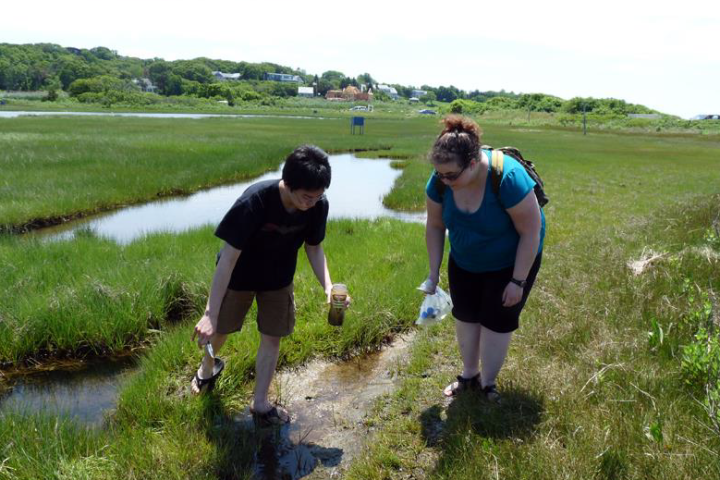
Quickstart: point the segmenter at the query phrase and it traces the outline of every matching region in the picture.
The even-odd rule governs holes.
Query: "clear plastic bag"
[[[419,314],[415,324],[427,326],[438,322],[445,318],[452,310],[453,305],[449,294],[439,287],[436,286],[435,293],[426,295],[424,300],[420,308]]]

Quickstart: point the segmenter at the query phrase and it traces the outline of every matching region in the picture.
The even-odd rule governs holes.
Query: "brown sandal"
[[[472,390],[477,390],[481,388],[480,377],[480,372],[474,376],[470,378],[465,378],[460,375],[457,376],[457,381],[450,384],[446,387],[443,392],[446,397],[452,397],[457,395],[465,391]]]

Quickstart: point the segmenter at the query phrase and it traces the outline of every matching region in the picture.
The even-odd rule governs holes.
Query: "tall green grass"
[[[0,169],[3,173],[0,185],[0,232],[60,222],[64,219],[166,196],[188,193],[207,187],[246,179],[276,168],[295,147],[304,143],[314,143],[331,152],[359,150],[387,150],[392,146],[407,154],[425,145],[419,138],[420,133],[435,128],[425,119],[398,121],[375,119],[368,122],[365,135],[350,135],[347,119],[308,120],[276,118],[221,119],[147,119],[103,117],[41,118],[0,119]]]
[[[384,398],[365,424],[374,434],[366,455],[354,464],[346,478],[406,478],[409,472],[421,478],[717,478],[720,445],[703,404],[702,392],[683,368],[683,347],[695,341],[694,313],[702,306],[701,291],[718,290],[717,265],[703,259],[703,243],[718,203],[709,196],[719,191],[718,142],[700,138],[614,134],[588,135],[562,130],[531,131],[488,124],[484,141],[494,145],[515,145],[536,162],[551,197],[544,265],[499,382],[508,402],[496,410],[472,398],[444,405],[440,391],[460,369],[451,321],[421,332],[394,395]],[[230,361],[214,395],[201,398],[187,396],[187,383],[200,360],[200,351],[189,340],[196,308],[203,305],[219,243],[208,228],[182,235],[156,235],[123,247],[90,237],[46,246],[10,238],[0,244],[3,272],[1,337],[18,348],[3,353],[10,361],[55,348],[56,339],[35,335],[32,347],[18,340],[26,324],[44,321],[72,351],[81,341],[102,353],[135,341],[151,342],[137,375],[122,392],[118,409],[106,430],[90,434],[68,425],[55,427],[52,421],[6,415],[0,419],[2,453],[0,474],[10,478],[67,478],[70,472],[80,478],[243,478],[249,476],[255,440],[232,420],[247,402],[257,335],[251,320],[220,354]],[[333,279],[349,283],[355,300],[347,325],[338,331],[326,325],[322,295],[305,261],[301,261],[296,285],[299,310],[296,334],[282,344],[281,365],[294,365],[314,355],[338,356],[373,348],[396,331],[410,328],[419,300],[414,288],[427,271],[422,227],[389,221],[330,223],[326,247]],[[437,129],[433,120],[381,121],[362,138],[336,140],[338,149],[377,148],[384,154],[403,158],[405,169],[391,197],[398,207],[411,208],[424,204],[423,188],[429,169],[423,157]],[[662,261],[640,277],[633,276],[626,264],[642,255],[643,247],[669,253]],[[333,134],[329,127],[299,122],[297,134],[329,149]],[[64,331],[57,324],[80,315],[85,331]],[[279,139],[282,122],[267,121],[267,142]],[[664,330],[663,344],[651,343],[656,324]],[[135,320],[114,331],[111,325],[125,316]],[[14,428],[28,429],[13,443]],[[65,308],[74,312],[68,318],[57,314]],[[30,448],[23,443],[47,438]],[[110,334],[101,336],[105,320]],[[50,309],[56,292],[58,308]],[[183,308],[170,308],[178,298]],[[151,325],[161,333],[147,333]]]
[[[0,274],[4,283],[0,296],[0,362],[13,363],[30,358],[116,353],[151,339],[157,330],[164,330],[173,323],[196,318],[204,308],[214,268],[215,253],[223,246],[208,227],[181,235],[159,234],[122,246],[106,240],[86,236],[70,241],[51,242],[6,237],[0,244]],[[353,320],[342,329],[334,330],[326,325],[322,295],[315,279],[302,260],[295,288],[302,301],[299,314],[303,320],[298,323],[298,333],[287,344],[292,346],[289,361],[294,363],[314,352],[335,356],[347,353],[354,347],[375,346],[393,330],[406,329],[413,284],[422,280],[425,268],[416,259],[422,255],[422,226],[381,220],[372,223],[345,221],[330,223],[325,246],[334,280],[348,282],[358,299],[353,308]],[[326,341],[342,333],[335,343]],[[367,303],[371,299],[378,301],[376,305]]]
[[[161,325],[143,360],[138,374],[122,392],[117,410],[107,430],[91,435],[89,441],[84,431],[10,413],[0,417],[0,432],[9,440],[13,425],[22,424],[50,435],[52,428],[62,428],[67,450],[59,450],[55,440],[41,443],[30,452],[24,450],[22,437],[5,450],[5,471],[13,473],[9,478],[45,478],[46,472],[71,464],[78,469],[104,465],[88,478],[126,477],[132,472],[142,472],[143,478],[216,478],[219,461],[223,471],[251,469],[252,447],[248,433],[237,433],[231,417],[245,406],[259,338],[252,309],[242,333],[232,336],[221,353],[228,365],[212,398],[188,397],[188,382],[200,361],[201,352],[190,338],[197,315],[190,315],[177,325]],[[413,288],[425,277],[426,269],[420,258],[424,249],[422,226],[392,220],[331,222],[324,243],[333,279],[347,283],[355,300],[342,329],[328,325],[324,295],[306,260],[301,259],[296,280],[297,324],[295,333],[281,343],[280,367],[299,364],[315,357],[341,357],[375,349],[398,331],[407,330],[415,317],[419,293]],[[62,339],[67,345],[88,341],[87,328],[98,331],[95,348],[109,348],[113,337],[113,317],[130,308],[115,288],[131,272],[142,282],[125,288],[138,288],[132,304],[142,320],[150,317],[141,314],[162,307],[164,298],[153,299],[172,269],[179,284],[197,285],[197,290],[207,290],[219,242],[213,239],[210,228],[180,235],[156,235],[123,247],[92,239],[84,239],[79,250],[72,241],[48,245],[57,258],[64,255],[68,266],[88,260],[90,273],[70,272],[80,282],[79,291],[92,290],[97,282],[106,286],[111,309],[88,293],[74,298],[89,313],[86,325],[62,330]],[[46,331],[55,332],[68,317],[45,317]],[[204,306],[205,298],[201,293],[189,297],[192,312]],[[97,441],[104,447],[85,458],[76,452],[97,449]],[[60,288],[68,278],[62,277],[48,280]],[[230,460],[238,456],[244,459],[238,466]],[[94,261],[103,257],[107,262]]]

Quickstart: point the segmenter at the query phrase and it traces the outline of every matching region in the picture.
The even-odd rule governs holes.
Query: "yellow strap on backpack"
[[[498,173],[502,175],[504,164],[504,153],[500,150],[492,150],[492,159],[493,167]]]
[[[500,150],[492,150],[492,166],[490,174],[491,174],[491,184],[494,192],[501,204],[500,197],[500,186],[502,179],[503,175],[504,163],[504,153]]]

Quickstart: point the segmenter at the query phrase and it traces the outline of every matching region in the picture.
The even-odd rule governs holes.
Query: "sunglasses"
[[[440,180],[444,180],[452,182],[458,179],[467,168],[468,168],[469,164],[468,164],[463,167],[457,172],[443,174],[435,170],[434,175]]]

